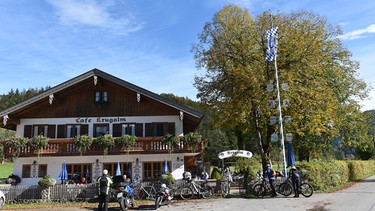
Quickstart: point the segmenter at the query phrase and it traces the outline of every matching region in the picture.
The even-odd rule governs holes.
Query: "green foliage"
[[[283,114],[292,116],[293,122],[284,125],[284,131],[292,131],[298,155],[306,156],[302,159],[310,160],[310,155],[324,153],[331,150],[331,145],[335,137],[343,136],[343,142],[358,142],[363,138],[367,138],[365,132],[365,124],[358,123],[364,119],[358,114],[359,103],[352,99],[362,99],[367,96],[369,90],[364,82],[357,78],[358,63],[351,60],[351,54],[337,38],[342,32],[339,27],[332,26],[324,17],[306,11],[272,14],[273,25],[279,27],[279,39],[278,74],[280,83],[287,83],[289,87],[288,91],[282,91],[282,99],[289,99],[291,103],[289,107],[282,107]],[[256,137],[257,150],[262,157],[263,164],[269,162],[271,149],[270,135],[274,133],[279,134],[279,124],[269,125],[270,116],[277,116],[277,109],[269,107],[268,100],[274,99],[275,92],[267,92],[265,87],[269,84],[275,85],[274,69],[265,61],[264,56],[267,43],[264,38],[266,30],[270,28],[269,22],[270,14],[266,11],[253,19],[247,10],[234,5],[228,5],[215,14],[211,22],[207,22],[202,32],[199,36],[199,43],[194,45],[192,50],[195,56],[197,66],[207,72],[196,77],[194,84],[198,91],[197,97],[203,102],[219,111],[212,117],[217,127],[232,129],[237,136],[238,149],[242,149],[243,135]],[[356,120],[348,125],[349,120]],[[356,130],[361,132],[356,135]]]
[[[175,180],[173,176],[170,172],[166,172],[166,173],[161,175],[160,180],[161,182],[167,184],[165,185],[170,185],[174,184]]]
[[[86,152],[87,149],[89,149],[93,142],[93,138],[87,135],[79,135],[74,138],[74,143],[81,155]]]
[[[6,140],[5,145],[6,147],[10,147],[13,148],[13,158],[18,158],[22,148],[26,146],[28,142],[29,141],[25,138],[24,137],[12,136]]]
[[[217,180],[221,180],[222,178],[222,173],[219,169],[218,167],[214,167],[212,170],[210,178],[216,179]]]
[[[13,163],[9,162],[4,162],[2,165],[0,162],[0,178],[6,178],[13,173]]]
[[[115,139],[111,136],[113,135],[107,134],[97,137],[96,141],[98,145],[103,147],[104,156],[105,155],[109,154],[108,153],[108,151],[109,147],[114,145],[115,141]]]
[[[48,85],[47,87],[38,89],[39,88],[35,89],[29,88],[31,89],[21,91],[21,92],[17,89],[15,90],[11,89],[11,91],[9,91],[7,95],[1,95],[0,98],[0,110],[3,110],[19,103],[34,96],[43,92],[46,90],[50,89],[50,87]]]
[[[196,132],[191,132],[189,133],[184,135],[183,138],[184,144],[189,145],[187,146],[192,146],[193,148],[193,152],[197,151],[197,149],[199,145],[202,141],[202,136]]]
[[[56,184],[56,180],[52,177],[49,175],[47,175],[43,177],[44,178],[38,181],[38,185],[42,187],[47,187],[52,186]]]
[[[171,134],[168,133],[162,137],[161,143],[167,146],[168,150],[170,154],[173,152],[173,146],[178,144],[180,140],[178,136]]]
[[[312,185],[316,191],[320,192],[324,192],[334,190],[350,182],[356,181],[364,178],[374,174],[375,172],[375,160],[367,161],[333,161],[335,160],[325,162],[318,160],[310,162],[299,162],[296,164],[297,168],[303,172],[304,176]]]
[[[366,177],[374,174],[375,170],[375,161],[373,160],[370,160],[366,161],[348,161],[348,166],[350,173],[350,181],[357,181],[362,179]]]
[[[134,146],[136,142],[137,137],[132,135],[126,134],[116,139],[116,142],[119,146],[123,146],[124,147],[128,150],[129,148]]]
[[[30,146],[34,148],[34,149],[37,150],[37,153],[39,159],[41,149],[44,149],[42,148],[48,145],[49,138],[48,140],[48,138],[43,136],[44,135],[39,135],[37,136],[36,136],[30,139],[29,142]]]
[[[235,169],[236,172],[239,172],[246,175],[249,173],[249,166],[250,168],[250,178],[256,178],[256,173],[257,171],[262,169],[261,157],[259,155],[255,154],[254,154],[252,158],[249,159],[245,158],[236,158]]]

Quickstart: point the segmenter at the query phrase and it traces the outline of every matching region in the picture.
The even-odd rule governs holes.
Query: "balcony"
[[[78,156],[81,154],[78,149],[74,143],[74,139],[51,139],[46,147],[45,147],[40,151],[40,155],[44,157],[57,156]],[[145,137],[138,137],[136,142],[134,146],[129,149],[129,154],[156,154],[169,153],[168,147],[161,143],[161,138]],[[182,141],[173,147],[173,153],[193,153],[198,154],[202,152],[204,147],[203,141],[194,149],[190,146],[184,146]],[[100,146],[94,141],[89,150],[81,155],[103,155],[104,149]],[[108,155],[116,155],[127,154],[127,150],[120,146],[112,145],[108,150]],[[21,149],[19,157],[34,157],[37,153],[31,146],[26,146]],[[8,146],[4,145],[4,154],[5,158],[11,158],[13,155],[13,148]],[[0,142],[0,144],[4,144],[4,142]]]

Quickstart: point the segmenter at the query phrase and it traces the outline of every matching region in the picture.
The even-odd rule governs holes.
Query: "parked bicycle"
[[[264,179],[262,179],[262,180],[259,184],[259,180],[258,183],[254,185],[252,190],[254,195],[259,198],[263,198],[265,196],[271,196],[272,194],[272,189],[270,184],[268,180]],[[278,179],[276,180],[275,178],[275,182],[274,184],[276,192],[279,192],[280,188],[280,185],[284,183],[279,182],[282,181]]]
[[[292,182],[290,178],[289,177],[286,181],[279,186],[279,193],[285,196],[288,196],[292,194],[293,190]],[[312,185],[307,182],[308,181],[302,181],[300,187],[300,192],[303,196],[308,197],[310,197],[313,193],[313,189]]]
[[[221,194],[223,197],[227,197],[229,195],[230,191],[230,185],[228,181],[226,180],[222,180],[221,183]]]
[[[155,181],[157,182],[152,183],[152,185],[147,186],[143,186],[142,182],[138,183],[134,188],[134,197],[139,200],[142,199],[150,199],[154,200],[157,193],[158,193],[161,184],[160,181]]]
[[[190,180],[185,185],[180,188],[179,189],[180,197],[185,200],[193,198],[193,197],[195,194],[199,197],[205,198],[209,198],[212,197],[214,190],[212,187],[207,185],[207,182],[204,182],[200,185],[195,182],[196,181]]]

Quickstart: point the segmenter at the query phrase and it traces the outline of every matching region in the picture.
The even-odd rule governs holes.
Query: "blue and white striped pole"
[[[277,50],[278,46],[277,42],[278,32],[278,26],[267,31],[266,36],[268,44],[267,46],[266,57],[266,61],[269,62],[274,61],[275,75],[277,92],[278,108],[279,121],[281,145],[282,151],[282,159],[283,165],[284,175],[285,179],[287,177],[286,164],[285,147],[284,142],[283,127],[283,123],[281,107],[279,84],[277,66]]]

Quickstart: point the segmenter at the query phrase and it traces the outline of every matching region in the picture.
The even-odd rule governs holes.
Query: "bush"
[[[222,173],[219,169],[218,167],[214,167],[212,170],[211,174],[211,178],[218,180],[221,180],[222,178]]]
[[[175,180],[173,176],[170,172],[166,172],[166,173],[161,175],[160,180],[161,182],[167,184],[165,185],[170,185],[174,184]]]
[[[56,180],[49,175],[47,175],[42,178],[44,179],[39,180],[38,183],[39,186],[46,187],[52,186],[56,184]]]

